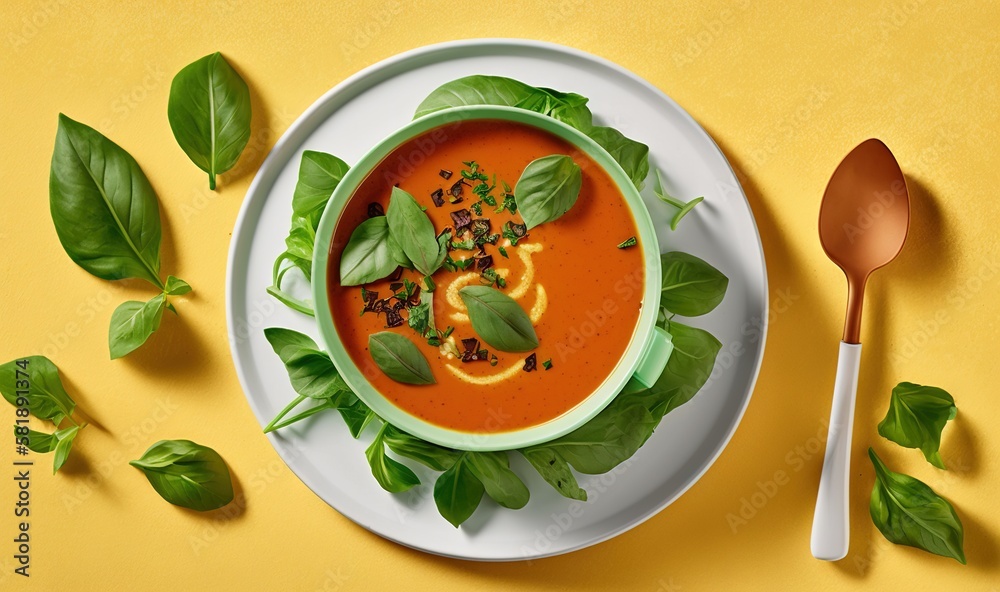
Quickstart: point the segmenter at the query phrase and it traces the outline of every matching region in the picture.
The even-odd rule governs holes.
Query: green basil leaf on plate
[[[373,476],[383,489],[392,493],[397,493],[409,490],[420,483],[418,478],[409,467],[389,457],[385,453],[384,434],[389,424],[384,424],[371,444],[366,450],[366,454]]]
[[[474,330],[484,342],[496,349],[507,352],[526,352],[538,347],[538,339],[528,315],[516,301],[500,291],[488,286],[467,286],[458,292],[467,308],[471,323]]]
[[[111,359],[117,359],[130,353],[142,345],[158,328],[167,305],[166,296],[161,292],[145,303],[138,301],[127,301],[118,306],[112,314],[109,332],[109,346]]]
[[[266,328],[263,333],[275,352],[281,359],[285,366],[294,390],[300,395],[314,399],[329,399],[342,392],[351,391],[326,353],[320,350],[316,343],[306,335],[288,329],[278,328]]]
[[[966,563],[963,546],[964,533],[962,523],[951,504],[922,482],[912,477],[889,470],[870,447],[869,455],[874,467],[876,478],[870,501],[870,513],[874,524],[890,542],[922,549],[931,553],[955,559],[962,564]]]
[[[649,172],[648,154],[649,150],[647,145],[628,138],[613,128],[607,127],[592,127],[584,132],[607,151],[619,164],[629,177],[636,188],[641,189]]]
[[[436,471],[444,471],[452,467],[462,454],[458,451],[442,447],[415,437],[393,426],[389,425],[384,431],[383,437],[387,446],[396,454],[419,462]]]
[[[54,448],[53,475],[64,465],[69,456],[73,442],[81,427],[75,425],[56,431],[53,435],[55,442]]]
[[[88,272],[103,279],[137,278],[146,280],[159,288],[164,287],[159,277],[161,228],[157,198],[148,180],[134,158],[124,150],[94,129],[60,114],[57,135],[51,163],[49,190],[51,215],[60,241],[70,258]]]
[[[409,339],[399,334],[387,331],[383,331],[369,336],[369,351],[377,366],[390,378],[402,383],[418,385],[433,384],[435,381],[429,364],[426,358],[416,345]]]
[[[65,390],[61,381],[58,368],[45,356],[35,355],[13,360],[0,366],[0,389],[5,399],[13,406],[18,407],[18,380],[28,380],[30,384],[27,395],[28,405],[31,414],[40,419],[49,421],[58,426],[62,420],[71,416],[76,407],[75,403]]]
[[[210,189],[216,189],[216,176],[229,170],[234,166],[250,138],[251,108],[249,88],[245,82],[220,53],[216,52],[200,59],[183,68],[172,80],[168,102],[168,120],[176,140],[187,155],[200,169],[208,173]]]
[[[390,237],[389,225],[386,216],[378,216],[368,219],[359,224],[352,233],[340,259],[340,279],[341,285],[349,286],[366,284],[388,276],[399,266],[398,255]],[[427,217],[421,212],[421,216]]]
[[[349,170],[348,165],[334,155],[322,152],[308,150],[303,152],[298,173],[298,177],[293,196],[292,205],[294,214],[314,221],[313,229],[318,222],[326,205],[337,186]]]
[[[192,290],[191,286],[183,280],[171,275],[168,277],[164,287],[164,292],[169,295],[183,295],[191,292]]]
[[[362,401],[353,393],[345,393],[344,400],[338,409],[352,436],[356,439],[373,420],[377,418],[376,414]]]
[[[630,457],[644,444],[656,426],[657,421],[642,404],[623,404],[616,400],[590,421],[568,434],[548,443],[527,449],[544,448],[555,451],[579,472],[587,474],[602,474],[608,472]]]
[[[471,516],[479,505],[485,491],[484,486],[474,474],[469,466],[468,453],[463,453],[450,468],[443,472],[437,479],[434,486],[434,499],[440,514],[453,525],[457,528]]]
[[[511,509],[519,509],[525,506],[529,500],[530,495],[529,491],[523,482],[509,467],[509,458],[507,452],[467,452],[466,456],[470,472],[481,482],[487,495],[503,507]]]
[[[526,166],[514,188],[514,194],[518,210],[529,229],[544,223],[554,221],[566,213],[575,204],[580,192],[582,181],[581,168],[567,155],[550,155],[534,160]]]
[[[957,412],[953,397],[943,389],[906,382],[901,382],[892,389],[889,409],[886,416],[878,426],[878,433],[887,439],[907,448],[919,448],[928,462],[941,469],[946,469],[939,453],[941,434],[947,422],[955,417]]]
[[[566,460],[554,449],[543,446],[536,446],[519,451],[522,455],[543,478],[547,482],[563,496],[572,499],[583,501],[587,501],[587,492],[580,487]]]
[[[693,317],[703,315],[715,309],[723,299],[727,290],[729,281],[727,277],[702,259],[686,253],[674,251],[661,255],[662,278],[661,283],[661,306],[672,313],[687,317]]]
[[[423,275],[430,275],[438,268],[434,266],[439,260],[439,246],[432,222],[413,196],[398,187],[393,187],[385,217],[388,223],[389,232],[399,245],[406,256]]]
[[[230,472],[224,460],[215,450],[188,440],[161,440],[150,447],[139,460],[131,460],[129,464],[142,470],[156,492],[169,503],[198,511],[211,511],[222,507],[233,501],[234,493]]]

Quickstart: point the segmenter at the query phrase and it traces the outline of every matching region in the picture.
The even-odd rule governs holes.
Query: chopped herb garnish
[[[507,221],[504,225],[502,231],[502,236],[510,241],[511,245],[516,246],[519,241],[527,236],[527,227],[523,224],[517,224],[511,221]]]
[[[439,188],[430,194],[433,202],[435,206],[440,207],[444,204],[443,189]]]
[[[506,287],[506,282],[504,278],[497,273],[495,269],[489,268],[481,271],[480,283],[489,286],[495,285],[501,288]]]
[[[509,210],[512,214],[516,213],[517,209],[516,203],[514,199],[514,196],[510,194],[506,194],[504,197],[503,202],[496,208],[495,213],[501,213],[505,211],[505,210]]]
[[[529,372],[533,371],[537,369],[537,358],[535,353],[531,353],[525,360],[523,368],[524,372]]]
[[[477,216],[481,216],[482,214],[482,202],[481,200],[474,203],[470,206],[473,212],[475,212]]]
[[[454,327],[450,326],[449,325],[443,333],[442,332],[442,337],[445,338],[449,337],[453,332],[454,331]]]
[[[489,362],[491,366],[496,366],[498,363],[498,357],[494,354],[495,355],[491,355]]]
[[[386,215],[382,206],[382,205],[376,202],[373,202],[368,205],[367,212],[369,218],[373,218]]]
[[[637,244],[637,237],[633,236],[623,241],[617,245],[617,249],[624,249],[638,245]]]
[[[482,201],[488,205],[491,206],[496,206],[496,200],[494,196],[487,194],[486,195],[482,195]]]
[[[511,188],[505,181],[501,180],[501,183],[505,194],[509,194],[513,193]]]
[[[475,263],[473,258],[455,260],[448,254],[443,265],[448,271],[453,271],[466,270]]]
[[[450,179],[452,176],[452,171],[444,169],[439,170],[439,175],[445,179]]]
[[[506,248],[504,246],[500,246],[498,249],[499,253],[505,258],[509,258],[508,255]]]
[[[436,289],[436,284],[431,276],[424,276],[422,280],[423,288],[428,292],[432,292]]]
[[[476,247],[475,241],[471,238],[460,241],[452,241],[451,244],[452,249],[457,250],[474,250]]]
[[[547,370],[551,369],[553,365],[551,359],[546,360],[541,363],[545,370]]]
[[[477,246],[481,246],[485,244],[496,244],[500,237],[500,234],[491,234],[487,235],[482,235],[475,238],[475,242]]]

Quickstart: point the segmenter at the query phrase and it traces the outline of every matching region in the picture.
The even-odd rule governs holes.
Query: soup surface
[[[642,244],[620,249],[618,245],[638,234],[630,212],[614,181],[586,155],[558,137],[533,127],[507,121],[479,120],[441,126],[401,146],[380,163],[355,192],[337,224],[331,249],[328,290],[335,327],[351,357],[375,388],[404,411],[443,427],[473,433],[509,431],[543,423],[572,409],[594,391],[615,368],[633,336],[641,306],[644,281]],[[582,186],[576,203],[564,216],[533,228],[513,246],[507,237],[482,247],[492,258],[492,270],[503,282],[495,287],[516,300],[531,318],[540,345],[532,352],[510,353],[495,350],[484,343],[477,347],[488,351],[484,359],[462,361],[463,339],[476,338],[458,289],[487,282],[474,265],[466,269],[441,269],[434,274],[433,313],[437,329],[454,328],[441,345],[433,345],[405,323],[387,329],[387,314],[362,313],[367,297],[360,286],[340,286],[339,259],[353,230],[363,221],[386,210],[394,184],[412,195],[425,209],[438,233],[455,226],[452,212],[469,209],[472,218],[489,218],[492,233],[500,233],[505,222],[521,223],[520,216],[507,210],[495,212],[504,200],[505,186],[514,187],[524,168],[534,159],[553,154],[569,154],[582,169]],[[379,370],[368,351],[368,336],[389,329],[414,341],[429,361],[436,383],[427,386],[397,383]],[[458,198],[451,189],[476,162],[478,172],[495,179],[496,207],[482,202],[472,188],[478,181],[465,183]],[[383,298],[397,292],[405,279],[419,285],[423,277],[416,271],[403,269],[401,274],[363,286]],[[473,251],[457,249],[448,254],[457,261],[473,257]],[[526,371],[526,360],[533,352],[536,369]]]

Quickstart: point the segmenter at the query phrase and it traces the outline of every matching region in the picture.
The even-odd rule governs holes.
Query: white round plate
[[[634,459],[605,476],[581,476],[580,483],[590,494],[590,502],[577,502],[561,497],[515,454],[511,465],[531,489],[531,501],[520,511],[505,510],[487,499],[461,529],[455,529],[439,515],[432,499],[433,473],[417,471],[423,484],[401,496],[384,492],[372,477],[364,454],[373,430],[354,441],[337,413],[320,414],[269,437],[281,457],[305,484],[340,513],[372,532],[407,546],[444,556],[493,561],[531,559],[569,552],[607,540],[643,522],[679,497],[709,468],[730,439],[748,403],[763,355],[767,309],[766,271],[760,239],[750,207],[729,164],[710,136],[681,108],[658,89],[619,66],[578,50],[545,43],[517,40],[472,40],[429,46],[398,55],[359,72],[325,94],[294,122],[268,156],[249,189],[233,233],[227,273],[227,317],[233,360],[248,401],[262,427],[295,396],[283,366],[262,335],[265,327],[286,327],[318,337],[314,319],[285,308],[266,293],[273,261],[284,249],[301,152],[308,149],[333,153],[351,164],[377,142],[409,121],[418,103],[438,85],[471,74],[499,75],[588,97],[596,120],[650,146],[651,166],[665,172],[671,194],[688,197],[704,195],[706,200],[687,216],[676,233],[668,230],[671,208],[654,198],[651,180],[643,192],[665,250],[683,250],[707,260],[731,278],[726,298],[715,311],[690,323],[710,330],[724,345],[711,380],[690,402],[670,413]]]

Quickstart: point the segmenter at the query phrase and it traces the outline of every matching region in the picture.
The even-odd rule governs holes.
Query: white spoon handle
[[[861,345],[841,342],[825,456],[813,521],[811,540],[811,550],[814,557],[821,560],[834,561],[842,559],[847,555],[849,544],[849,499],[850,453],[857,386],[861,352]]]

